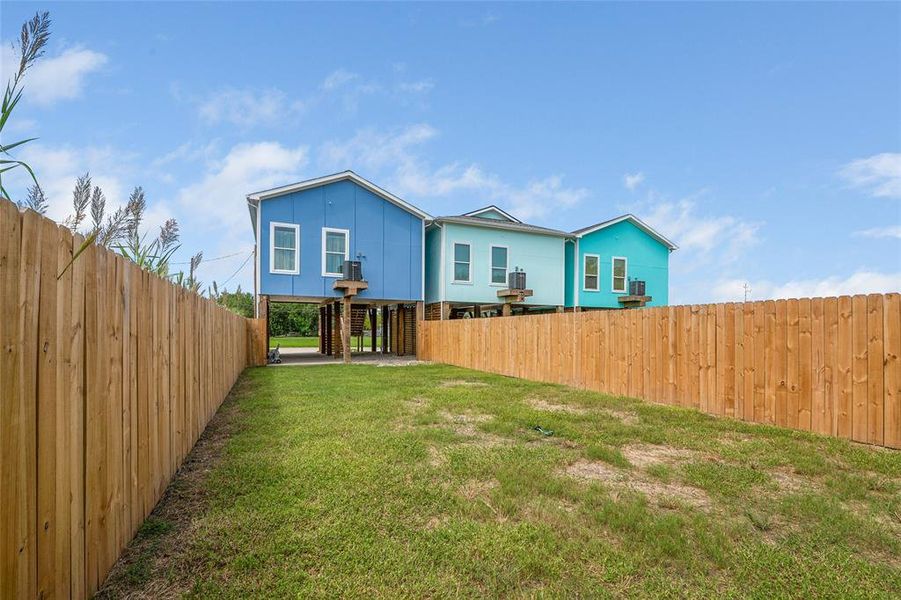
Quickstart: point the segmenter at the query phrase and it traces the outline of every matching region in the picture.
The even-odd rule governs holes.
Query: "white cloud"
[[[766,280],[746,282],[750,285],[749,300],[818,297],[874,293],[896,292],[901,290],[901,272],[889,273],[867,270],[859,270],[848,276],[831,276],[820,279],[793,280],[781,283],[776,283]],[[728,279],[717,282],[712,289],[714,301],[743,301],[745,280],[735,279]]]
[[[642,215],[642,219],[680,246],[680,257],[688,254],[699,255],[706,257],[714,256],[721,262],[729,262],[737,258],[743,250],[757,243],[760,223],[744,221],[729,215],[715,215],[701,214],[695,201],[691,199],[684,199],[677,201],[665,201],[654,204],[649,213]]]
[[[623,184],[628,190],[633,191],[640,185],[644,182],[645,177],[643,173],[638,172],[633,174],[628,174],[628,173],[623,176]]]
[[[259,125],[275,125],[293,118],[304,110],[305,104],[301,101],[290,101],[285,93],[277,89],[258,90],[229,88],[214,93],[200,103],[199,110],[200,117],[208,123],[213,124],[223,122],[232,124],[242,128],[247,128]]]
[[[424,94],[430,92],[435,86],[433,79],[425,79],[423,80],[408,82],[402,82],[398,84],[397,88],[399,92],[406,94]]]
[[[245,197],[249,193],[300,179],[300,171],[308,161],[308,150],[303,146],[291,148],[275,142],[261,142],[235,145],[223,158],[210,162],[206,172],[200,180],[181,189],[177,195],[180,211],[194,226],[221,231],[223,235],[232,234],[249,226]]]
[[[109,61],[105,54],[77,46],[69,48],[54,56],[43,56],[27,72],[24,79],[24,94],[29,104],[48,106],[57,102],[80,97],[84,90],[88,76],[99,70]],[[2,71],[5,79],[10,77],[17,65],[17,54],[8,43],[4,43],[2,53]]]
[[[855,160],[843,166],[839,173],[844,179],[854,186],[863,189],[873,196],[880,197],[901,199],[901,153],[882,153],[865,158]]]
[[[526,220],[545,216],[556,208],[574,206],[588,196],[587,189],[566,187],[561,176],[555,175],[534,179],[522,184],[512,184],[474,163],[467,164],[455,162],[433,167],[417,153],[417,147],[439,135],[436,129],[427,124],[418,124],[399,130],[384,132],[370,129],[362,131],[347,141],[326,143],[321,149],[318,157],[321,170],[357,169],[371,176],[378,175],[384,177],[389,188],[402,196],[407,196],[416,204],[420,198],[443,199],[454,195],[454,214],[487,201],[499,204],[519,218]]]
[[[873,238],[892,238],[901,239],[901,225],[892,225],[894,226],[878,227],[854,232],[854,236]]]
[[[358,79],[359,75],[344,69],[337,69],[328,75],[320,85],[321,89],[328,91],[332,91],[344,86],[350,82]]]
[[[187,255],[203,248],[206,259],[241,252],[226,260],[203,262],[198,272],[199,277],[207,286],[214,280],[222,282],[235,272],[253,247],[246,197],[248,193],[304,179],[301,172],[308,162],[308,150],[305,146],[288,147],[275,142],[259,142],[235,145],[224,155],[210,161],[200,179],[181,188],[175,196]],[[241,273],[227,285],[233,290],[239,282],[246,290],[251,284],[252,267],[246,265]],[[205,154],[213,151],[205,147],[200,150]],[[193,153],[196,149],[188,148],[184,152]],[[200,242],[201,247],[191,247]]]
[[[134,173],[134,155],[106,146],[92,146],[81,148],[66,146],[50,146],[37,143],[25,145],[20,157],[33,168],[49,202],[47,216],[60,222],[72,213],[72,192],[77,177],[89,171],[94,185],[102,189],[107,199],[107,213],[124,204],[132,188],[127,182]],[[17,169],[12,179],[11,194],[17,199],[24,196],[25,188],[33,183],[23,170]]]

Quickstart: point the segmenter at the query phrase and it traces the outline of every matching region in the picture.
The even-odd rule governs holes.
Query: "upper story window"
[[[454,276],[453,280],[456,282],[471,282],[471,248],[470,244],[464,243],[454,243]]]
[[[587,291],[599,291],[599,255],[585,254],[583,260],[583,274],[584,280],[583,285],[583,289]]]
[[[343,275],[343,262],[349,258],[349,231],[344,229],[322,228],[322,275],[339,277]]]
[[[627,259],[623,257],[612,257],[612,291],[618,293],[625,293],[627,290]]]
[[[492,284],[500,284],[502,285],[507,283],[508,260],[508,248],[503,246],[490,246],[490,270],[491,268],[490,276]]]
[[[270,272],[280,274],[299,274],[299,225],[294,224],[270,222]]]

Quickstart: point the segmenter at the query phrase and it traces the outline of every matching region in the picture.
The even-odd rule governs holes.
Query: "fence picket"
[[[149,274],[120,256],[92,244],[73,262],[72,257],[85,239],[31,211],[20,212],[14,204],[0,200],[0,402],[0,597],[87,597],[94,594],[123,549],[157,501],[175,470],[244,367],[259,360],[254,334],[260,326]],[[203,368],[204,380],[197,379],[195,367]],[[188,373],[195,388],[187,396]]]
[[[697,408],[707,413],[850,438],[874,444],[898,447],[901,439],[901,294],[768,301],[519,316],[514,318],[422,321],[420,358],[601,391],[613,395],[626,394],[659,403]]]

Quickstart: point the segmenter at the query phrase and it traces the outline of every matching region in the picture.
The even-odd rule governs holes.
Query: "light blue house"
[[[589,308],[618,308],[640,306],[663,306],[668,304],[668,274],[669,254],[677,248],[675,244],[633,215],[627,214],[620,217],[574,231],[566,246],[566,275],[565,306],[579,310]]]
[[[255,285],[255,305],[259,308],[259,301],[316,303],[322,307],[320,322],[326,326],[321,334],[321,345],[328,352],[328,340],[333,339],[328,328],[339,329],[338,302],[352,304],[355,311],[390,307],[395,308],[423,301],[424,294],[424,249],[425,227],[428,214],[352,172],[344,172],[249,194],[247,199],[256,242]],[[344,260],[360,261],[364,283],[342,284]]]
[[[564,305],[564,246],[570,235],[564,232],[524,223],[493,205],[463,215],[439,217],[428,223],[426,231],[425,293],[426,319],[445,319],[460,316],[486,316],[500,313],[506,304],[508,309],[517,308],[521,313],[545,310],[562,310]],[[501,296],[508,288],[508,274],[515,270],[525,271],[530,294],[514,298]]]

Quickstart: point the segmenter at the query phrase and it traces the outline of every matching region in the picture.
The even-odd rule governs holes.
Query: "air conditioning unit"
[[[646,296],[646,282],[643,280],[629,280],[629,294],[632,296]]]
[[[508,288],[512,290],[522,290],[526,289],[526,271],[521,271],[518,267],[515,271],[508,274]]]
[[[345,260],[343,264],[343,273],[342,277],[344,280],[359,281],[363,281],[362,274],[361,261],[355,260]]]

